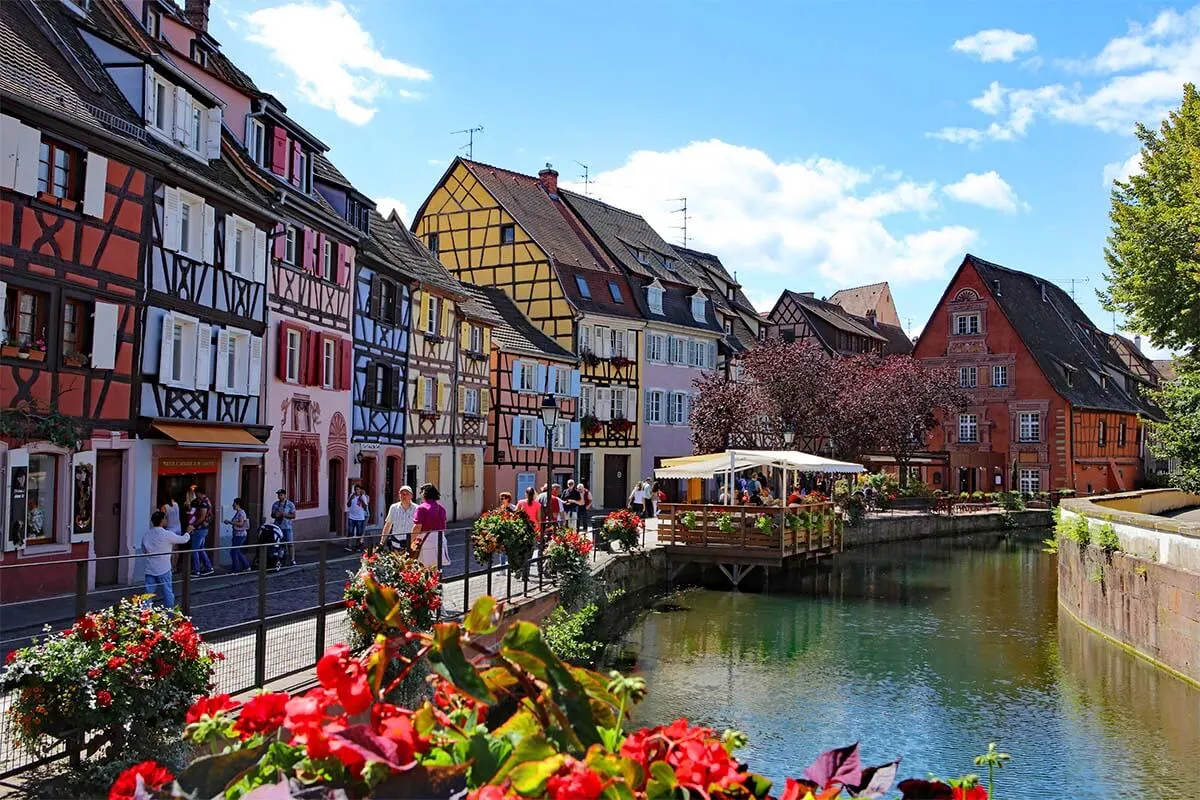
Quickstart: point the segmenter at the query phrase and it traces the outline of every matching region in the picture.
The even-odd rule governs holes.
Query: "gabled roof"
[[[1102,383],[1100,375],[1114,372],[1130,374],[1105,333],[1100,331],[1067,293],[1057,286],[1034,275],[1005,267],[968,254],[960,270],[969,265],[978,273],[985,287],[1016,331],[1054,389],[1072,405],[1083,408],[1154,415],[1154,409],[1138,395],[1127,391],[1124,380],[1107,379]],[[1073,375],[1069,383],[1066,376],[1068,371]]]
[[[463,295],[462,286],[428,250],[399,220],[394,214],[386,220],[377,210],[372,210],[369,223],[370,239],[401,266],[404,272],[415,280],[447,294],[457,297]]]
[[[877,321],[875,325],[875,330],[882,335],[887,341],[884,347],[885,354],[892,355],[911,355],[914,350],[914,344],[912,340],[903,329],[897,326]]]
[[[708,279],[710,284],[719,294],[722,290],[715,280],[719,279],[723,284],[734,287],[734,296],[732,302],[725,298],[724,301],[740,312],[756,317],[759,315],[753,304],[744,293],[741,287],[724,266],[719,257],[713,254],[676,245],[674,249],[691,265],[697,270],[703,272]]]
[[[518,308],[501,288],[461,284],[476,303],[496,317],[497,323],[492,331],[491,341],[503,351],[518,353],[575,363],[577,358],[535,326]]]
[[[837,290],[828,300],[840,306],[850,313],[864,318],[868,311],[877,310],[884,294],[889,288],[887,282],[881,282],[868,285]]]
[[[847,312],[840,306],[834,303],[816,298],[810,293],[801,293],[785,289],[768,316],[772,323],[777,323],[774,313],[785,299],[789,299],[799,307],[808,318],[810,322],[828,329],[839,330],[847,334],[886,343],[887,338],[867,324],[865,320],[861,321]]]

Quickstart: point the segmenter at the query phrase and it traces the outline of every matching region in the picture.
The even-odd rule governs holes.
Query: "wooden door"
[[[603,500],[604,508],[609,509],[622,508],[626,506],[628,497],[627,486],[627,479],[629,458],[628,454],[604,454],[604,475]]]
[[[432,454],[428,454],[425,458],[425,482],[438,486],[439,490],[444,487],[439,486],[440,480],[440,455]],[[414,491],[418,488],[414,486]]]
[[[240,481],[240,496],[244,505],[243,507],[251,524],[251,532],[256,531],[258,527],[263,521],[263,501],[262,468],[260,464],[249,464],[241,466]]]
[[[95,536],[94,545],[97,558],[96,567],[96,586],[117,584],[119,559],[110,557],[118,555],[122,520],[122,499],[123,454],[119,452],[108,452],[100,451],[97,460],[97,474],[95,488]]]
[[[344,476],[344,467],[342,459],[329,459],[328,470],[328,484],[327,488],[328,500],[328,510],[330,521],[329,530],[336,536],[343,536],[345,532],[345,515],[344,511],[348,495],[348,491]]]
[[[406,469],[406,479],[405,483],[413,490],[415,498],[417,496],[416,493],[419,487],[418,478],[418,474],[416,465],[409,465]],[[392,502],[396,502],[395,498]]]
[[[380,509],[381,515],[393,503],[398,500],[398,496],[400,464],[400,459],[394,456],[389,456],[386,461],[383,495],[380,502],[376,507]]]
[[[376,485],[376,458],[371,457],[362,459],[359,483],[363,486],[364,492],[369,496],[369,505],[372,510],[380,508],[381,500],[377,495],[378,489]],[[367,523],[374,524],[373,515],[369,515]]]

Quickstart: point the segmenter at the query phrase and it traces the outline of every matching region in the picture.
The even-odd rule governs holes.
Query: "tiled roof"
[[[329,159],[325,154],[314,150],[312,163],[315,177],[340,185],[347,188],[353,188],[353,184],[340,171]]]
[[[811,320],[821,323],[830,328],[840,330],[848,334],[885,342],[887,338],[868,325],[865,320],[861,321],[848,313],[840,306],[834,303],[816,298],[810,294],[785,290],[784,295],[789,297],[802,308]]]
[[[679,246],[675,246],[675,250],[696,269],[705,273],[715,291],[721,292],[721,287],[717,283],[718,278],[723,284],[734,287],[734,295],[732,301],[722,296],[724,302],[741,312],[755,317],[759,316],[758,312],[732,276],[725,267],[717,255]]]
[[[1056,391],[1073,405],[1082,408],[1151,414],[1154,410],[1137,395],[1127,392],[1123,380],[1108,379],[1102,386],[1099,376],[1106,370],[1129,374],[1127,369],[1109,341],[1108,335],[1100,331],[1067,293],[1057,286],[1033,275],[1004,267],[968,254],[965,262],[971,264]],[[1069,383],[1066,376],[1069,370],[1073,376]]]
[[[850,313],[864,318],[868,311],[877,310],[883,294],[888,288],[887,282],[882,282],[862,286],[838,290],[828,300],[840,306]]]
[[[369,228],[371,239],[403,267],[403,271],[414,279],[454,296],[462,295],[462,286],[428,250],[394,217],[387,219],[372,209]]]
[[[219,50],[208,55],[208,65],[210,70],[250,96],[258,96],[262,94],[249,75],[241,70]]]
[[[906,334],[902,328],[876,320],[875,330],[882,335],[887,341],[884,348],[886,354],[895,355],[910,355],[914,350],[914,344],[911,338]]]
[[[1177,376],[1175,364],[1173,359],[1157,359],[1152,361],[1155,371],[1158,373],[1160,380],[1164,382],[1174,380]]]
[[[493,314],[498,319],[490,338],[501,350],[575,362],[576,357],[536,327],[517,307],[501,288],[461,284],[476,303]]]

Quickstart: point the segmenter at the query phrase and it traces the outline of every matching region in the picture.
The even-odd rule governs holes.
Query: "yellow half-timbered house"
[[[535,177],[460,158],[454,161],[414,217],[413,232],[453,275],[465,283],[501,288],[541,331],[578,356],[581,370],[580,405],[581,438],[576,476],[592,490],[597,507],[623,507],[635,481],[642,478],[639,421],[640,382],[638,357],[645,320],[623,270],[558,194],[558,173],[548,166]]]

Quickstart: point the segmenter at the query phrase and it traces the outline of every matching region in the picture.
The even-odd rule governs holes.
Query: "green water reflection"
[[[639,653],[638,668],[650,682],[651,694],[638,711],[638,722],[665,722],[680,716],[721,729],[732,726],[749,734],[751,745],[744,754],[761,771],[778,780],[798,773],[822,749],[861,740],[866,759],[881,762],[902,754],[904,775],[972,772],[971,758],[994,740],[1015,759],[1003,772],[1003,798],[1129,797],[1200,798],[1200,691],[1107,644],[1057,611],[1054,557],[1041,552],[1040,538],[988,536],[899,544],[847,552],[821,570],[786,587],[772,585],[770,595],[696,590],[685,595],[686,612],[647,614],[624,640]]]

